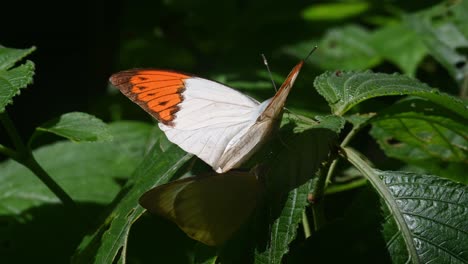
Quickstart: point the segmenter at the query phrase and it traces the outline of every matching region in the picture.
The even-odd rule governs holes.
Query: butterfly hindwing
[[[163,216],[174,222],[189,236],[208,245],[219,245],[225,241],[242,225],[252,212],[256,205],[260,194],[261,186],[255,175],[249,172],[236,172],[232,171],[224,174],[218,174],[214,173],[177,180],[154,188],[144,194],[140,199],[140,204],[150,212]]]

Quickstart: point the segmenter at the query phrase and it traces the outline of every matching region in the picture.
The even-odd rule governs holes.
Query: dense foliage
[[[27,59],[37,48],[16,49],[0,46],[0,125],[4,137],[0,138],[0,153],[5,159],[0,164],[0,263],[28,263],[34,261],[88,263],[323,263],[361,262],[424,263],[468,263],[468,177],[468,64],[468,0],[406,5],[391,1],[346,1],[316,4],[232,0],[211,6],[210,1],[166,1],[138,6],[129,1],[121,3],[120,43],[115,70],[137,67],[171,68],[217,80],[263,101],[275,92],[259,54],[267,54],[275,83],[282,82],[288,71],[316,45],[318,49],[306,63],[291,93],[278,135],[245,165],[245,169],[261,164],[268,184],[261,204],[230,240],[220,247],[210,247],[190,239],[171,222],[145,212],[138,202],[139,197],[150,188],[185,175],[194,175],[212,170],[202,162],[169,142],[143,111],[112,89],[100,100],[92,107],[36,121],[40,123],[26,141],[16,127],[23,121],[10,118],[9,110],[25,89],[48,89],[33,84],[37,64]]]

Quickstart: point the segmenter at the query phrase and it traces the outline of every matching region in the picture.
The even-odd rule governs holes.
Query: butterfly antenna
[[[318,47],[319,46],[314,46],[313,48],[308,54],[303,61],[307,61],[309,57],[310,57],[313,52],[315,52],[315,51]]]
[[[264,54],[262,53],[261,55],[263,59],[263,63],[264,63],[267,69],[275,91],[277,91],[277,88],[272,76],[272,74],[269,68],[269,66],[266,58]]]

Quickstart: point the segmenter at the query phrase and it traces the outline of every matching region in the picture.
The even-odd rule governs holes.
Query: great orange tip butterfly
[[[149,69],[136,69],[119,72],[111,76],[110,81],[125,95],[159,121],[159,126],[169,140],[188,152],[194,154],[211,166],[220,174],[210,173],[203,175],[176,180],[156,187],[146,192],[139,200],[140,204],[149,211],[163,216],[174,222],[189,236],[208,245],[219,245],[231,236],[245,220],[256,206],[258,194],[262,188],[256,168],[248,172],[228,171],[239,166],[256,151],[278,125],[285,101],[304,63],[303,59],[293,68],[275,96],[261,103],[225,85],[189,74],[169,70]],[[315,47],[306,58],[315,50]]]

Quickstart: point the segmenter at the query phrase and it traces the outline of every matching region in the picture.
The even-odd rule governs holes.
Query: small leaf
[[[28,49],[18,49],[8,48],[1,46],[0,47],[0,71],[3,70],[7,70],[12,67],[19,61],[37,49],[33,47],[32,47]]]
[[[370,112],[372,113],[368,113],[360,114],[359,113],[347,116],[345,116],[346,121],[350,122],[353,126],[354,129],[358,129],[363,127],[364,126],[374,117],[375,117],[376,113]]]
[[[189,160],[191,156],[173,144],[166,151],[162,151],[158,142],[153,145],[152,150],[148,153],[142,163],[135,171],[132,177],[133,180],[129,181],[121,192],[121,199],[117,200],[113,210],[95,233],[89,237],[85,237],[74,256],[73,262],[78,263],[112,263],[116,260],[125,262],[125,257],[129,232],[131,225],[146,211],[138,204],[138,200],[142,194],[153,187],[167,182],[185,162]]]
[[[365,2],[356,2],[348,3],[333,3],[315,4],[309,7],[305,8],[302,14],[303,18],[307,20],[336,20],[349,18],[361,14],[369,9],[369,3]]]
[[[326,99],[334,114],[338,115],[342,115],[354,106],[363,101],[376,97],[394,95],[415,95],[426,98],[437,104],[441,105],[468,119],[468,106],[459,99],[431,88],[415,79],[404,75],[394,74],[375,73],[368,71],[363,72],[339,72],[339,75],[335,72],[327,72],[317,77],[313,83],[318,92]]]
[[[397,171],[382,171],[371,168],[351,149],[346,149],[346,156],[369,180],[385,202],[388,212],[383,232],[384,236],[387,241],[387,248],[394,263],[463,263],[468,261],[468,251],[466,245],[468,245],[468,224],[466,217],[468,206],[467,186],[460,184],[431,175],[426,175]]]
[[[80,112],[72,112],[70,113],[64,114],[59,117],[44,124],[36,129],[36,133],[33,137],[37,136],[37,132],[49,132],[76,142],[89,141],[95,141],[108,140],[113,139],[109,133],[107,125],[101,120],[91,115]]]
[[[345,124],[345,120],[343,117],[334,115],[318,116],[315,117],[315,120],[313,120],[301,115],[285,113],[283,119],[282,127],[294,121],[294,129],[293,129],[295,133],[300,133],[309,129],[316,129],[321,128],[328,129],[338,134],[343,128]]]
[[[373,34],[371,42],[374,48],[379,54],[381,56],[398,66],[404,73],[410,76],[414,76],[417,68],[419,64],[428,52],[424,44],[421,40],[420,37],[405,24],[393,24],[379,29],[375,32]],[[398,35],[398,39],[394,37]]]
[[[385,112],[374,119],[371,134],[377,141],[387,155],[414,164],[425,165],[425,160],[430,160],[433,165],[446,166],[442,164],[454,163],[458,163],[467,165],[468,157],[468,128],[466,119],[453,119],[448,115],[443,114],[447,111],[441,107],[420,99],[404,100],[391,107]],[[461,176],[452,175],[451,179],[468,183],[468,178]]]
[[[32,83],[33,79],[34,71],[35,67],[33,62],[27,61],[26,63],[19,66],[10,70],[0,70],[0,113],[4,112],[6,105],[12,103],[12,98],[20,93],[20,89],[21,89]]]
[[[373,46],[369,44],[371,40],[372,36],[367,30],[362,27],[353,25],[329,30],[322,40],[321,39],[317,45],[317,41],[308,41],[284,48],[284,51],[288,54],[292,55],[300,59],[304,59],[304,54],[308,54],[311,48],[315,45],[319,47],[310,62],[324,69],[333,70],[337,69],[352,70],[361,70],[373,67],[381,62],[382,58],[378,55]]]

